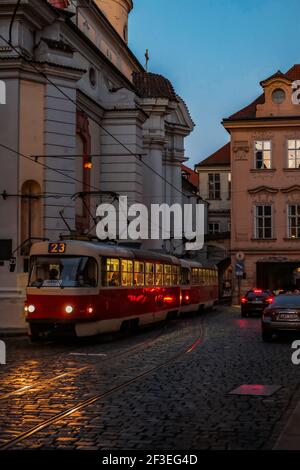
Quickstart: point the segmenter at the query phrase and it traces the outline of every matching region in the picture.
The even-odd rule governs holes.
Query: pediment
[[[275,194],[279,192],[280,191],[276,188],[265,186],[259,186],[257,187],[252,189],[248,189],[248,192],[251,194],[256,194],[261,192],[265,192],[273,194]]]
[[[291,186],[286,188],[282,188],[281,191],[283,193],[289,193],[297,191],[297,192],[300,191],[300,185],[293,185]]]

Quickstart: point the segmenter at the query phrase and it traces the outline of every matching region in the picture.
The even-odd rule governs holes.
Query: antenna
[[[149,51],[147,48],[145,54],[146,61],[145,68],[146,68],[146,72],[148,72],[148,65],[150,57],[149,56]]]

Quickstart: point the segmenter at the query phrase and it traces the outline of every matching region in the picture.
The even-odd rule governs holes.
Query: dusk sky
[[[259,82],[279,69],[284,72],[296,63],[300,63],[300,43],[299,34],[300,0],[134,0],[134,9],[130,16],[129,35],[129,46],[144,65],[144,55],[147,47],[150,54],[149,71],[162,74],[171,80],[178,94],[186,101],[196,125],[194,132],[186,141],[186,155],[190,157],[189,166],[193,165],[212,153],[229,140],[229,136],[220,123],[222,119],[248,104],[262,92]]]

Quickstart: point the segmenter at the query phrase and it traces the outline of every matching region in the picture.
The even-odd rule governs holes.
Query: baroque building
[[[181,165],[186,159],[184,153],[184,140],[195,127],[186,105],[167,78],[153,73],[147,73],[128,46],[128,16],[133,7],[132,0],[22,0],[15,12],[16,2],[1,0],[0,5],[0,84],[5,90],[5,100],[0,100],[0,159],[1,163],[0,190],[2,197],[0,205],[0,319],[2,327],[24,327],[22,304],[27,277],[29,248],[39,238],[56,239],[63,233],[95,234],[96,207],[103,201],[114,202],[121,195],[128,196],[128,203],[182,203]],[[145,240],[140,246],[161,251],[181,252],[180,246],[163,240]],[[9,269],[9,260],[16,256],[16,270]]]
[[[237,261],[241,260],[243,269],[239,269],[241,276],[236,277],[234,301],[247,290],[256,286],[264,289],[292,288],[300,285],[300,188],[299,184],[300,168],[300,116],[299,95],[300,65],[296,64],[285,73],[279,71],[260,82],[262,93],[255,101],[223,121],[224,127],[231,135],[231,163],[232,185],[231,210],[231,249],[232,265],[236,267]]]

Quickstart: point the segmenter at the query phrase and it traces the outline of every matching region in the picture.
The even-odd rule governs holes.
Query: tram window
[[[98,269],[96,260],[92,258],[84,256],[51,256],[35,256],[31,258],[31,271],[29,281],[29,287],[96,287],[98,274]]]
[[[150,286],[154,285],[154,264],[152,263],[145,263],[146,274],[145,277],[145,282],[146,286]]]
[[[156,264],[155,267],[155,285],[160,286],[164,285],[163,284],[163,265],[161,264]]]
[[[192,284],[194,285],[198,284],[198,269],[196,268],[192,268]]]
[[[172,266],[170,265],[164,265],[164,285],[169,286],[171,285],[172,279],[172,274],[171,276],[172,270]]]
[[[209,285],[209,271],[210,270],[206,269],[206,285]]]
[[[104,285],[107,286],[119,286],[120,284],[120,263],[119,259],[111,258],[107,258],[104,262],[104,270],[103,275]]]
[[[177,285],[179,284],[180,274],[180,270],[179,266],[172,266],[172,285]]]
[[[199,284],[202,285],[204,284],[204,270],[205,269],[201,268],[199,270]]]
[[[143,262],[135,261],[134,264],[134,285],[137,286],[143,286],[144,284],[144,264]]]
[[[121,263],[121,282],[122,286],[132,286],[133,284],[133,261],[129,260],[122,260]]]
[[[181,271],[181,281],[182,285],[189,285],[190,283],[190,270],[187,268],[182,268]]]

